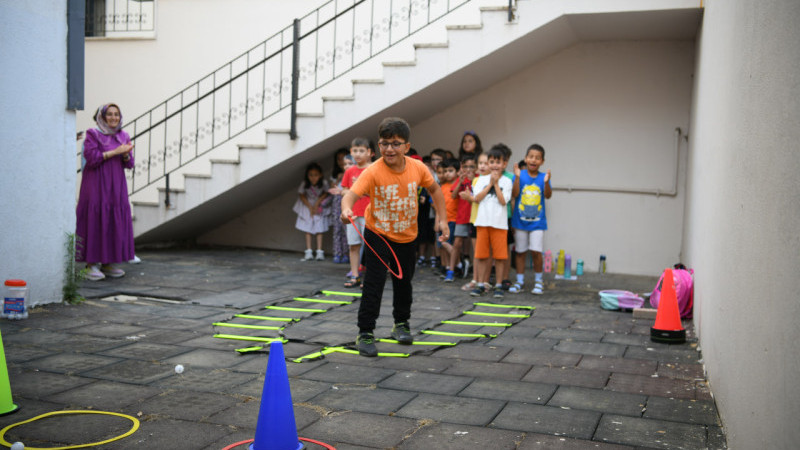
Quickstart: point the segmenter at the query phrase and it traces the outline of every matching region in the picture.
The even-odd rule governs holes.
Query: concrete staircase
[[[338,91],[321,93],[317,99],[304,102],[306,111],[297,114],[298,139],[290,140],[288,129],[276,128],[275,123],[289,124],[286,115],[251,128],[213,152],[209,159],[186,168],[167,192],[163,187],[134,199],[134,231],[138,244],[189,239],[221,225],[289,190],[295,190],[305,165],[312,161],[327,161],[335,148],[345,145],[355,135],[374,136],[377,123],[385,116],[401,116],[413,125],[459,101],[490,86],[549,55],[583,40],[634,39],[656,39],[676,36],[683,32],[693,35],[700,12],[700,0],[521,0],[515,5],[513,22],[509,22],[507,4],[489,4],[476,1],[462,7],[474,9],[474,17],[458,24],[454,19],[432,24],[440,30],[429,30],[403,44],[410,48],[404,52],[401,48],[393,55],[379,55],[378,70],[359,78],[358,72],[347,80],[349,87],[338,84]],[[168,193],[170,206],[164,205]],[[462,11],[460,18],[471,17]]]

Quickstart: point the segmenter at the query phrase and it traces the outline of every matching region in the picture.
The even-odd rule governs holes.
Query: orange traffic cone
[[[686,332],[681,323],[672,269],[666,269],[663,277],[661,289],[661,296],[654,325],[651,329],[651,340],[655,342],[671,344],[678,344],[686,342]]]

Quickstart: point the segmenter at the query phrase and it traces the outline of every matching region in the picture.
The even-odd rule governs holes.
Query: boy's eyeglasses
[[[399,150],[402,146],[406,145],[408,143],[396,141],[390,142],[382,141],[378,141],[378,145],[380,149],[385,150],[389,148],[390,147],[395,150]]]

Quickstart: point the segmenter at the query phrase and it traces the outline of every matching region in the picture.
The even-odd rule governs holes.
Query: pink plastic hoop
[[[372,232],[379,237],[384,242],[391,252],[396,262],[399,274],[394,272],[391,268],[389,264],[387,264],[366,240],[363,235],[358,228],[352,216],[349,218],[352,225],[364,243],[375,255],[383,264],[392,275],[399,279],[403,279],[403,274],[401,265],[398,258],[396,254],[385,238],[378,233]]]

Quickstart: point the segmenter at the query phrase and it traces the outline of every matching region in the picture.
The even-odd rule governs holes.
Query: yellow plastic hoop
[[[113,438],[98,442],[60,447],[50,447],[40,448],[25,446],[26,450],[63,450],[87,447],[101,445],[121,439],[130,435],[137,431],[140,425],[139,420],[134,417],[120,413],[88,410],[67,410],[63,411],[56,411],[43,414],[24,421],[12,424],[0,430],[0,444],[10,447],[14,444],[5,441],[5,433],[14,427],[28,423],[51,416],[70,414],[97,414],[110,415],[122,417],[130,420],[134,424],[128,432]]]

